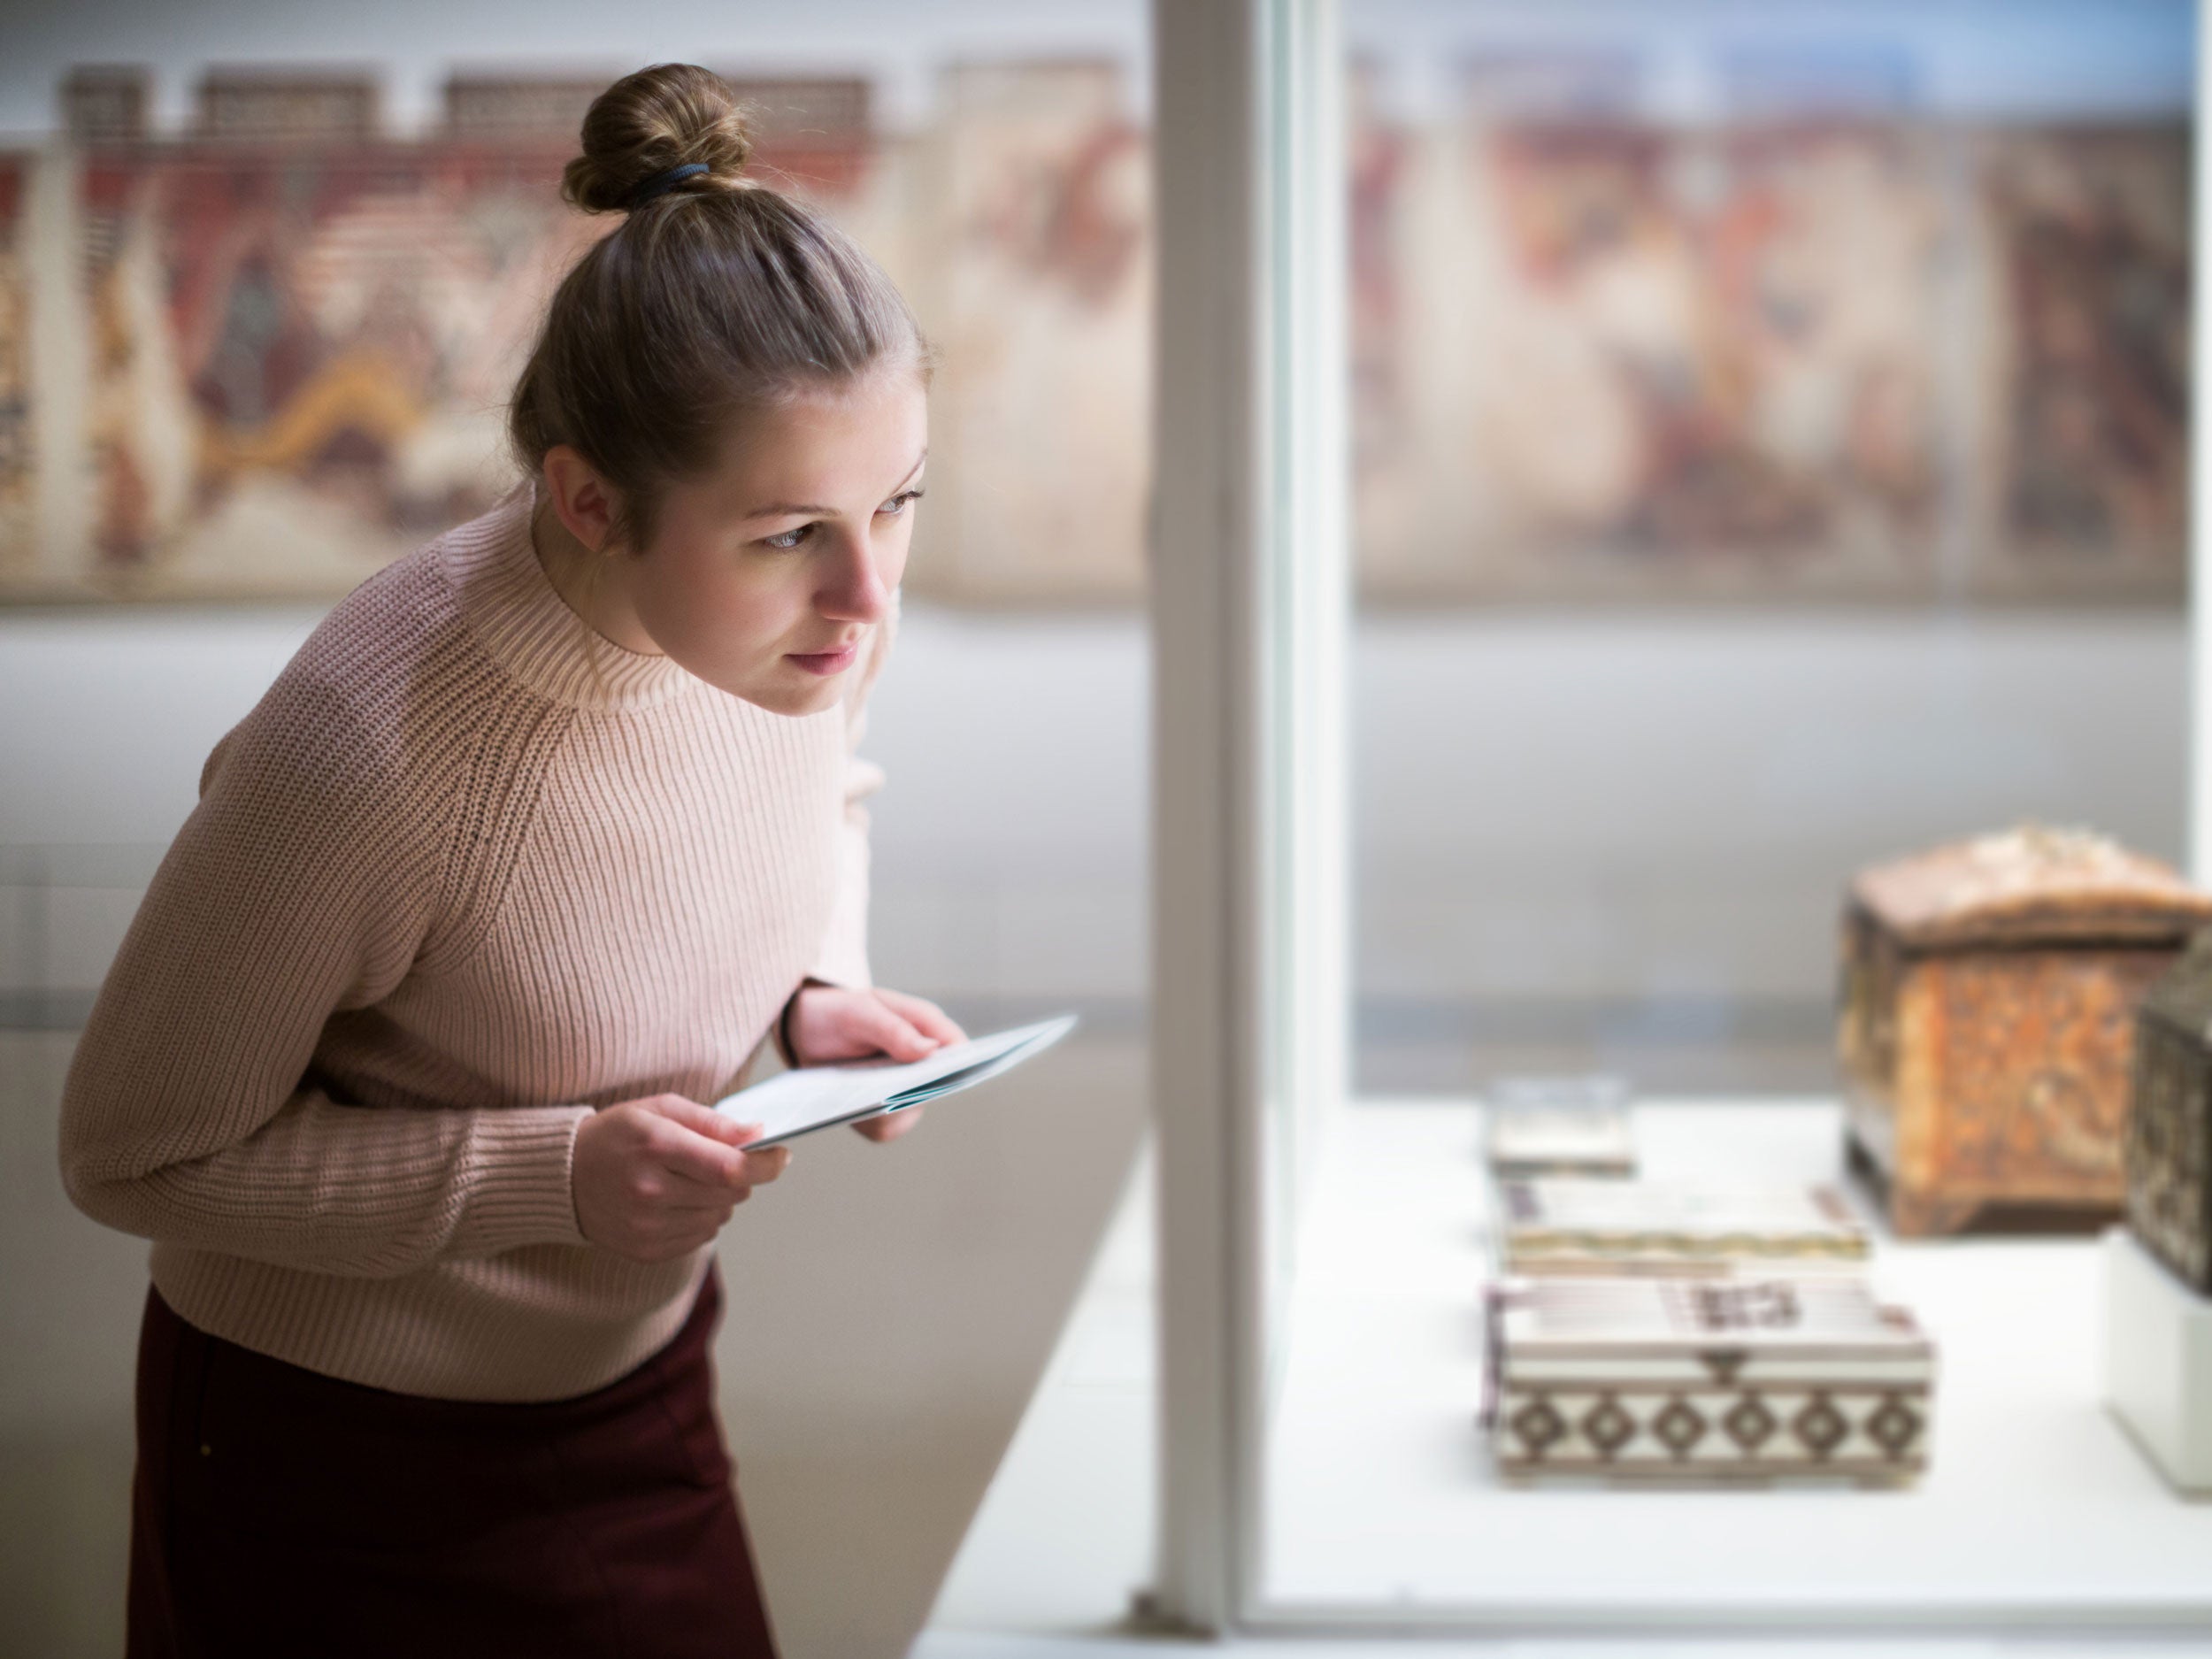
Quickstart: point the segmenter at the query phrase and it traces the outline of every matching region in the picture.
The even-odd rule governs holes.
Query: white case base
[[[2174,1487],[2191,1495],[2212,1495],[2212,1300],[2195,1294],[2159,1262],[2125,1228],[2113,1228],[2103,1238],[2103,1324],[2105,1394],[2108,1409]]]

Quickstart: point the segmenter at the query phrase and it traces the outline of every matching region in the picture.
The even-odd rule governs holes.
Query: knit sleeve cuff
[[[581,1245],[587,1242],[579,1226],[572,1190],[572,1160],[577,1129],[593,1112],[588,1106],[485,1110],[480,1112],[473,1161],[476,1165],[453,1254],[484,1256],[532,1245]]]

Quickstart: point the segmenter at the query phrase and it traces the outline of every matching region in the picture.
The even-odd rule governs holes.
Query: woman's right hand
[[[738,1147],[763,1132],[759,1125],[741,1125],[679,1095],[660,1094],[621,1102],[598,1110],[577,1127],[572,1162],[572,1188],[580,1229],[587,1240],[634,1261],[655,1263],[684,1256],[711,1240],[753,1187],[777,1179],[790,1161],[787,1146],[747,1154]]]

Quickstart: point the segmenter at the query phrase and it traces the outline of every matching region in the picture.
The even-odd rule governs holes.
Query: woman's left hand
[[[884,1056],[900,1063],[922,1059],[946,1044],[964,1041],[965,1033],[933,1003],[915,995],[880,988],[808,985],[797,993],[787,1031],[795,1056],[802,1065],[841,1063]],[[859,1133],[877,1142],[889,1141],[911,1130],[921,1118],[922,1108],[916,1107],[862,1119],[853,1125]]]

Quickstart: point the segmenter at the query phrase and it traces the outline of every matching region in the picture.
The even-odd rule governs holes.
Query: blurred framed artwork
[[[1474,59],[1444,114],[1394,116],[1371,70],[1353,79],[1349,225],[1356,568],[1366,599],[1385,605],[2177,603],[2185,581],[2189,140],[2181,119],[1970,125],[1890,109],[1810,117],[1765,98],[1754,73],[1739,116],[1669,125],[1634,113],[1637,61],[1596,50]],[[504,491],[503,404],[553,285],[611,219],[573,215],[557,202],[557,176],[601,77],[518,71],[454,74],[437,131],[407,142],[382,135],[372,73],[211,73],[188,134],[150,138],[142,72],[81,71],[64,88],[68,134],[44,150],[0,157],[0,601],[328,599]],[[865,79],[730,76],[755,110],[762,173],[826,206],[892,271],[937,345],[931,489],[908,585],[920,597],[984,605],[1133,605],[1145,589],[1153,215],[1149,139],[1129,110],[1126,65],[1107,57],[952,64],[918,127],[880,131]],[[1888,61],[1844,66],[1891,94]]]

